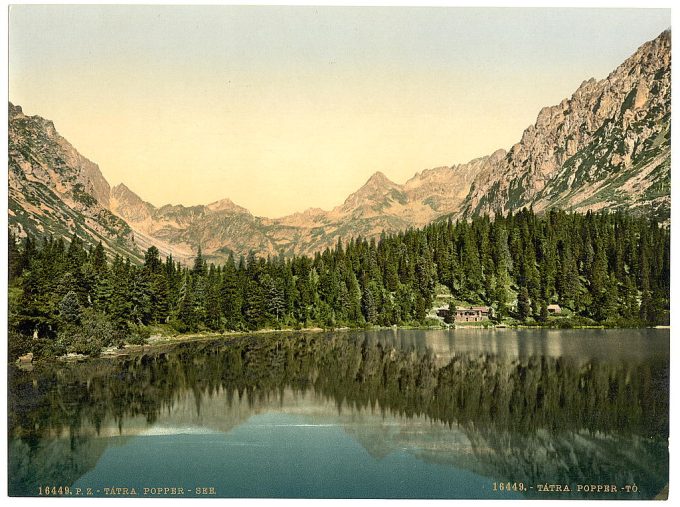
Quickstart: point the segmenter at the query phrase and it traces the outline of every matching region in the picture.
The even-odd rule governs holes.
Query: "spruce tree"
[[[529,292],[526,286],[521,286],[518,296],[518,316],[521,321],[526,321],[531,314],[531,302],[529,298]]]

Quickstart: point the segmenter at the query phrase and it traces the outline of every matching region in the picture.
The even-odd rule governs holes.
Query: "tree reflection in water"
[[[615,360],[541,356],[511,357],[487,353],[460,353],[441,362],[428,348],[403,347],[346,334],[297,334],[244,336],[232,339],[178,344],[125,358],[95,360],[85,363],[42,366],[30,372],[9,368],[10,491],[16,494],[35,494],[33,488],[39,483],[70,484],[93,466],[108,444],[105,439],[92,438],[113,421],[122,435],[128,422],[141,416],[151,426],[163,412],[172,412],[179,398],[191,392],[198,415],[203,404],[218,396],[244,401],[249,406],[275,405],[286,389],[333,401],[339,410],[376,411],[402,418],[426,417],[434,423],[462,429],[471,444],[476,458],[466,465],[475,472],[502,480],[524,481],[528,484],[549,481],[567,483],[604,478],[635,482],[650,497],[662,489],[668,477],[668,361],[648,359]],[[460,463],[460,457],[438,454],[434,459]]]

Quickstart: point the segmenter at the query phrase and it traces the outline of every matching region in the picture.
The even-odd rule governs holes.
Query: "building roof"
[[[557,304],[551,304],[547,306],[548,311],[549,310],[557,310],[561,309],[559,305]]]

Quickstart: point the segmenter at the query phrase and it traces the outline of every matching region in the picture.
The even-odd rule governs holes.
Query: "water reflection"
[[[663,488],[668,478],[668,332],[656,330],[610,331],[394,331],[356,333],[286,334],[180,344],[130,357],[10,372],[10,493],[34,495],[39,484],[89,484],[101,477],[131,482],[130,461],[141,467],[141,480],[168,481],[170,456],[158,450],[181,446],[202,451],[190,457],[195,474],[213,474],[217,462],[222,496],[334,496],[493,497],[491,482],[522,481],[527,484],[634,483],[641,490],[636,498],[651,498]],[[365,482],[349,481],[363,462]],[[282,469],[270,469],[277,452],[281,452]],[[237,449],[241,446],[249,451],[233,455],[214,449]],[[345,482],[334,483],[347,462]],[[193,473],[179,467],[176,481]],[[331,467],[321,456],[336,458]],[[408,490],[397,486],[412,480]],[[291,477],[290,466],[300,473]],[[239,469],[230,469],[238,458]],[[269,467],[265,476],[258,467]]]
[[[384,330],[364,331],[353,334],[358,339],[365,339],[372,344],[380,343],[402,349],[413,348],[420,351],[429,350],[437,357],[447,361],[456,354],[483,353],[505,357],[526,358],[535,356],[559,358],[566,357],[579,361],[596,359],[619,360],[632,360],[653,358],[666,359],[669,353],[668,330],[658,329],[633,329],[619,330],[607,329],[567,330],[545,329],[495,329],[473,328],[450,330],[395,330]]]

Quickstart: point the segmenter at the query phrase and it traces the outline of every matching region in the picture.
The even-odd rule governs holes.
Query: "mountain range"
[[[670,175],[671,33],[667,31],[645,44],[603,80],[585,80],[569,99],[541,110],[534,125],[529,126],[515,145],[463,164],[423,170],[401,185],[390,180],[381,172],[374,173],[363,186],[330,211],[314,208],[277,219],[256,216],[228,199],[200,206],[167,205],[156,208],[122,183],[111,188],[96,164],[79,154],[71,144],[58,134],[52,122],[36,116],[26,116],[18,105],[9,104],[9,226],[19,237],[29,234],[78,235],[90,242],[101,240],[107,249],[140,260],[142,250],[153,244],[161,251],[187,263],[200,246],[207,259],[220,262],[230,254],[243,255],[252,250],[261,255],[312,254],[353,237],[377,238],[383,232],[392,233],[447,218],[464,219],[480,215],[506,213],[530,206],[539,213],[553,207],[576,211],[599,210],[622,210],[649,216],[666,223],[670,221]]]

